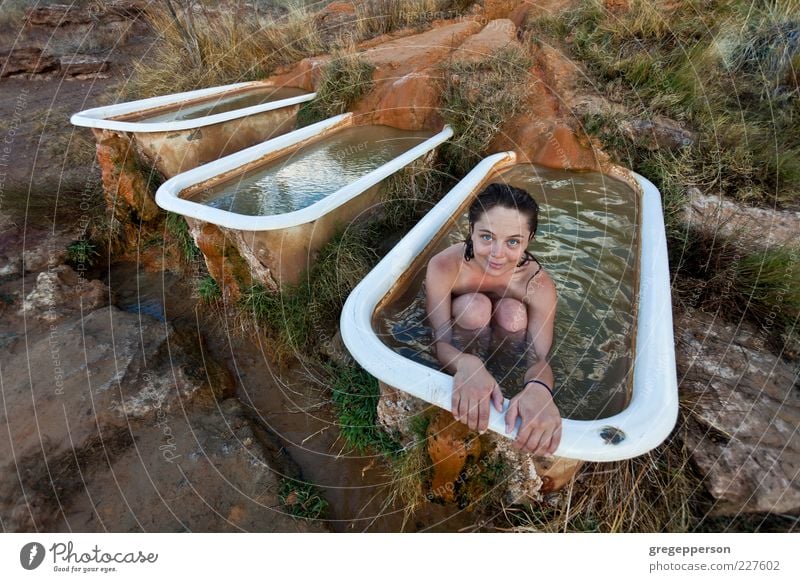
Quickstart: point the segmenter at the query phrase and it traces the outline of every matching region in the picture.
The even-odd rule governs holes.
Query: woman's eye
[[[482,234],[481,237],[482,240],[486,241],[490,241],[492,237],[488,234]]]
[[[512,239],[508,241],[508,245],[512,247],[518,246],[519,245],[519,241],[515,239]]]

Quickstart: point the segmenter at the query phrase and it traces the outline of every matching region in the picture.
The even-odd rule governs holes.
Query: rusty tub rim
[[[270,155],[281,156],[293,148],[306,142],[327,137],[337,131],[353,126],[353,113],[345,113],[264,142],[175,176],[162,184],[156,192],[156,202],[162,209],[223,227],[244,231],[262,231],[289,228],[317,220],[437,147],[453,135],[452,129],[447,125],[439,132],[418,145],[318,201],[301,209],[280,214],[262,216],[244,215],[212,207],[179,197],[183,191],[220,175],[233,172]]]
[[[160,96],[88,109],[72,115],[70,120],[73,125],[98,129],[137,133],[149,133],[188,130],[224,122],[313,100],[317,96],[314,92],[280,100],[188,120],[157,122],[151,123],[119,120],[120,117],[200,100],[229,92],[243,92],[249,88],[272,87],[279,89],[283,87],[262,81],[253,81],[208,88]]]
[[[672,312],[666,240],[659,190],[644,177],[631,172],[641,188],[633,191],[640,197],[641,227],[639,262],[638,314],[634,328],[636,346],[632,395],[628,406],[617,415],[597,420],[563,420],[562,437],[556,456],[587,461],[615,461],[631,458],[648,452],[663,442],[674,428],[678,415],[678,395],[672,322]],[[412,361],[395,352],[378,338],[372,326],[372,315],[416,257],[420,255],[463,204],[493,172],[506,169],[517,162],[514,152],[505,152],[486,157],[442,199],[380,262],[356,287],[345,302],[340,321],[342,338],[347,348],[360,365],[384,383],[445,409],[450,409],[453,376]],[[504,415],[510,401],[505,398],[503,412],[498,413],[492,406],[489,429],[508,438],[514,438],[519,426],[510,434],[505,433]]]

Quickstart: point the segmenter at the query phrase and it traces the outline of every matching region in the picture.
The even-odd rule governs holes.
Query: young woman
[[[526,334],[528,364],[521,392],[512,398],[505,418],[507,434],[512,431],[519,417],[521,425],[513,446],[538,455],[548,455],[555,452],[561,437],[561,417],[552,397],[554,378],[548,359],[552,343],[557,297],[553,281],[538,262],[526,249],[537,228],[538,205],[525,190],[497,183],[488,185],[469,208],[469,235],[465,243],[458,243],[435,255],[428,264],[426,274],[427,314],[434,331],[436,355],[445,368],[455,376],[451,411],[457,420],[480,432],[487,430],[491,403],[501,413],[503,396],[498,385],[479,357],[462,351],[453,344],[453,331],[480,333],[488,328],[504,334]]]

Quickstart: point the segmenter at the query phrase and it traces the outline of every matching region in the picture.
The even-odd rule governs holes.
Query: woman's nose
[[[501,251],[501,247],[500,244],[496,243],[493,243],[491,247],[491,255],[496,257],[497,255],[498,257]]]

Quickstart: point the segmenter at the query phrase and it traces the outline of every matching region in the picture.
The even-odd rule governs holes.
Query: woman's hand
[[[470,429],[483,433],[488,429],[491,400],[498,412],[502,412],[503,396],[499,386],[478,357],[470,355],[463,355],[459,359],[453,385],[452,402],[452,412],[456,420],[466,424]]]
[[[561,419],[560,414],[548,390],[539,383],[530,383],[523,391],[512,398],[506,416],[506,433],[512,433],[518,416],[521,420],[519,432],[512,446],[519,449],[541,456],[554,454],[561,440]]]

